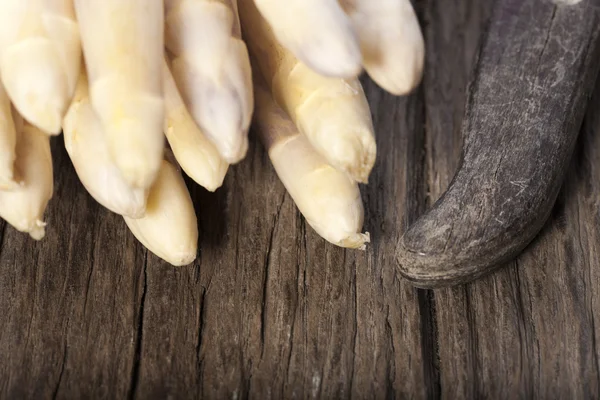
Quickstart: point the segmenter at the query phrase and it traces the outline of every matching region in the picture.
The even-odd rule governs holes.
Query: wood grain
[[[597,114],[600,109],[600,85],[596,90],[565,185],[549,222],[538,239],[516,260],[492,275],[465,286],[432,291],[431,314],[435,316],[435,335],[439,360],[440,387],[444,398],[598,398],[598,353],[594,346],[599,332],[594,323],[594,296],[599,284],[593,272],[599,256],[597,171],[600,166],[597,138],[600,131]],[[464,108],[466,81],[476,46],[471,37],[465,34],[464,26],[470,26],[469,32],[480,32],[482,17],[489,13],[491,2],[468,3],[455,0],[429,8],[430,28],[439,24],[446,29],[430,31],[428,72],[426,76],[427,133],[429,205],[437,200],[450,183],[458,165],[462,143],[458,132]],[[463,72],[447,70],[444,65],[462,65]],[[461,43],[463,54],[452,51],[452,43]],[[430,107],[433,98],[437,99],[435,107]],[[447,129],[454,126],[453,136]]]
[[[127,230],[123,220],[96,205],[77,180],[60,138],[53,140],[56,192],[48,211],[48,235],[38,244],[0,222],[0,399],[8,398],[239,398],[273,399],[288,398],[573,398],[598,397],[597,318],[600,257],[600,117],[600,86],[591,109],[565,186],[551,220],[538,240],[515,262],[479,282],[450,290],[418,291],[396,274],[393,250],[401,234],[446,188],[457,166],[461,143],[459,127],[472,60],[492,0],[428,0],[417,3],[426,36],[428,61],[424,83],[414,95],[402,99],[385,94],[366,78],[362,80],[371,104],[379,148],[378,160],[368,186],[362,186],[367,228],[374,240],[366,252],[340,250],[324,242],[303,221],[253,136],[248,158],[230,171],[224,187],[212,195],[190,183],[200,226],[199,257],[191,267],[172,268],[145,250]]]

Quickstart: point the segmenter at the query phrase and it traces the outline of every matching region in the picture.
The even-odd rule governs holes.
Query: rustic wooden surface
[[[324,242],[304,223],[259,146],[254,143],[246,160],[230,171],[224,188],[212,195],[191,185],[201,228],[199,258],[192,267],[171,268],[137,243],[120,218],[100,208],[85,192],[74,173],[60,139],[53,142],[56,171],[56,193],[47,213],[48,235],[38,244],[0,222],[0,398],[258,398],[591,398],[600,397],[596,319],[600,306],[600,84],[588,113],[566,183],[548,225],[521,257],[496,273],[467,286],[433,291],[416,290],[396,274],[393,250],[403,230],[445,190],[456,168],[461,145],[459,127],[471,62],[492,0],[425,0],[417,3],[428,45],[425,83],[409,98],[395,98],[381,92],[371,82],[364,80],[378,133],[379,158],[369,185],[363,188],[367,227],[375,242],[366,252],[339,250]]]

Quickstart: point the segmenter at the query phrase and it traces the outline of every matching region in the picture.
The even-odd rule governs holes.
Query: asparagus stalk
[[[79,179],[93,198],[106,208],[116,213],[134,218],[140,218],[144,213],[146,205],[147,190],[131,186],[123,177],[110,155],[105,134],[90,102],[87,78],[83,72],[77,84],[75,95],[63,121],[63,126],[65,147],[72,161]]]
[[[421,82],[424,60],[424,39],[414,10],[410,0],[341,0],[342,6],[347,12],[357,33],[363,58],[363,64],[370,77],[380,86],[389,92],[398,95],[403,95],[412,91]]]
[[[15,188],[16,184],[14,174],[14,165],[16,154],[16,132],[12,114],[12,109],[11,104],[2,84],[0,82],[0,190],[9,190]]]
[[[214,144],[208,139],[198,127],[186,107],[179,93],[169,67],[165,61],[163,70],[165,109],[165,123],[164,130],[169,144],[179,164],[186,173],[197,183],[210,191],[214,191],[221,186],[229,166],[229,164],[223,160]]]
[[[164,108],[162,86],[162,73],[164,12],[162,0],[75,0],[77,17],[80,23],[82,42],[90,88],[91,103],[99,118],[106,135],[109,150],[112,158],[129,184],[143,189],[151,187],[161,165],[164,143],[162,128],[164,121]]]
[[[19,181],[19,187],[9,191],[0,191],[0,216],[19,231],[28,233],[36,240],[41,240],[45,235],[45,224],[42,219],[48,202],[53,194],[53,168],[48,135],[29,123],[25,122],[15,124],[23,128],[17,132],[16,161],[15,166]]]
[[[376,157],[376,148],[370,111],[362,87],[357,79],[349,79],[329,78],[321,76],[296,59],[289,51],[279,44],[271,29],[251,1],[240,2],[240,13],[244,35],[251,51],[257,61],[257,65],[265,78],[277,103],[284,109],[317,151],[334,167],[349,174],[356,181],[366,183]]]
[[[166,47],[172,55],[172,71],[179,90],[191,114],[200,128],[217,148],[224,160],[230,163],[237,163],[245,156],[248,146],[247,135],[253,108],[251,73],[247,50],[241,38],[236,4],[236,0],[166,0]]]
[[[2,0],[0,4],[0,71],[4,86],[15,107],[24,118],[44,131],[51,134],[59,134],[62,119],[70,100],[78,74],[80,58],[80,48],[79,35],[73,12],[72,4],[67,0]]]
[[[81,67],[81,42],[79,30],[75,15],[73,0],[42,0],[44,9],[42,16],[42,20],[48,36],[54,45],[62,63],[63,70],[65,75],[69,101],[75,90]]]
[[[291,51],[294,56],[319,74],[332,77],[353,78],[359,74],[362,68],[362,56],[355,30],[337,0],[253,0],[262,15],[268,22],[273,31],[274,35],[281,44]],[[252,0],[246,0],[241,3],[250,3]]]
[[[310,226],[322,237],[333,244],[343,247],[364,249],[370,238],[368,233],[361,233],[364,211],[357,183],[353,181],[345,174],[330,166],[312,147],[305,136],[300,133],[282,109],[277,106],[266,89],[255,83],[255,96],[257,104],[255,115],[257,130],[281,181]]]
[[[184,181],[178,170],[167,161],[163,161],[156,180],[150,190],[145,214],[142,218],[136,219],[124,217],[126,224],[138,240],[151,252],[173,265],[178,266],[186,265],[192,262],[196,258],[198,235],[197,220],[192,202]]]

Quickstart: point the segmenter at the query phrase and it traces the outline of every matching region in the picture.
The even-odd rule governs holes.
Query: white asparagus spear
[[[42,219],[48,202],[53,194],[53,168],[48,135],[29,123],[24,122],[21,130],[17,132],[16,163],[15,162],[16,173],[19,179],[19,186],[11,191],[0,191],[0,216],[19,231],[29,233],[32,238],[39,240],[45,236],[45,224]],[[22,125],[17,122],[17,126]]]
[[[0,85],[0,190],[10,190],[16,187],[14,172],[14,168],[16,145],[16,133],[15,126],[12,115],[12,108],[8,97],[1,82]]]
[[[289,49],[297,58],[320,74],[327,76],[349,78],[356,77],[360,72],[362,59],[359,45],[356,34],[349,20],[340,6],[337,0],[254,0],[263,17],[267,20],[279,42]],[[242,0],[242,3],[247,3],[253,0]]]
[[[91,103],[99,117],[106,135],[111,156],[129,184],[141,188],[150,188],[161,165],[164,143],[162,130],[164,119],[164,107],[162,89],[163,37],[164,13],[162,0],[75,0],[76,12],[79,23],[90,88]]]
[[[349,174],[356,181],[366,183],[376,157],[376,146],[369,107],[360,82],[356,78],[347,80],[321,76],[296,59],[289,51],[279,44],[270,28],[251,1],[240,2],[240,14],[244,36],[260,70],[270,86],[274,98],[293,120],[301,132],[305,134],[315,149],[334,167]]]
[[[49,38],[53,43],[60,57],[65,75],[68,89],[69,99],[70,100],[75,90],[81,67],[82,54],[79,28],[76,20],[73,0],[42,0],[44,9],[42,15],[42,21]]]
[[[300,134],[285,112],[274,103],[266,89],[255,83],[255,96],[257,105],[255,115],[257,130],[280,179],[306,220],[321,237],[338,246],[363,249],[370,238],[368,233],[361,233],[363,221],[363,206],[358,185],[341,172],[330,166],[312,147],[304,135]]]
[[[215,146],[203,133],[197,126],[184,103],[179,93],[167,63],[165,61],[163,70],[165,107],[165,134],[176,159],[184,171],[197,183],[210,191],[214,191],[221,186],[228,169],[229,164],[223,160]]]
[[[146,205],[147,190],[130,186],[125,180],[109,154],[106,138],[101,125],[90,103],[88,88],[88,84],[85,73],[82,73],[77,85],[75,94],[63,122],[65,147],[72,161],[79,179],[93,198],[106,208],[116,213],[134,218],[140,218],[144,213]]]
[[[80,46],[77,26],[68,0],[1,0],[0,5],[0,70],[5,88],[15,107],[24,118],[44,131],[51,134],[59,134],[63,116],[69,103],[78,73],[80,58]]]
[[[235,0],[166,0],[166,45],[172,56],[172,64],[171,69],[179,90],[192,116],[204,134],[214,143],[224,160],[231,164],[239,162],[245,156],[248,146],[247,136],[253,108],[251,73],[246,45],[241,39]]]
[[[342,5],[348,14],[358,35],[363,57],[363,64],[370,77],[384,89],[396,95],[406,94],[413,90],[421,81],[424,61],[424,39],[414,10],[410,0],[341,0]]]
[[[178,266],[186,265],[192,262],[196,257],[198,236],[197,220],[192,202],[184,181],[178,170],[167,161],[162,161],[158,176],[150,190],[145,214],[142,218],[136,219],[124,217],[126,224],[138,240],[151,252],[173,265]]]

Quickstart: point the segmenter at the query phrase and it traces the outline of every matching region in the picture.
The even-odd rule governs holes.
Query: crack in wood
[[[65,334],[65,339],[64,344],[62,361],[61,362],[59,374],[58,379],[52,394],[52,398],[53,400],[57,399],[57,396],[59,392],[62,381],[63,376],[66,362],[68,349],[66,336]],[[67,329],[66,329],[68,332],[68,321],[67,324]]]
[[[202,381],[203,371],[203,359],[201,355],[204,332],[206,324],[205,318],[206,318],[205,310],[206,306],[206,294],[208,290],[207,288],[203,288],[201,292],[200,299],[200,309],[198,317],[198,331],[195,350],[196,356],[196,366],[197,380],[201,386]]]
[[[354,392],[353,391],[356,357],[358,341],[358,300],[357,277],[357,271],[356,260],[355,258],[352,264],[353,277],[352,281],[351,286],[354,289],[350,291],[353,298],[353,315],[354,319],[353,322],[353,326],[352,353],[352,359],[350,368],[350,380],[349,385],[350,393]]]
[[[144,313],[147,290],[147,273],[148,251],[144,249],[144,261],[142,273],[143,279],[142,291],[140,301],[140,306],[138,311],[137,328],[137,334],[134,347],[134,359],[131,376],[129,392],[127,396],[128,399],[133,399],[135,398],[140,376],[141,358],[141,353],[144,325]]]
[[[514,262],[514,266],[509,267],[514,273],[514,279],[511,279],[514,285],[514,291],[516,307],[516,313],[519,327],[518,330],[519,343],[521,343],[520,360],[520,376],[523,381],[529,383],[525,389],[526,398],[532,398],[534,393],[532,380],[527,379],[526,372],[524,369],[525,361],[531,358],[529,342],[530,343],[531,339],[526,327],[527,326],[527,322],[525,318],[525,309],[523,299],[521,292],[521,284],[519,262],[518,257]]]
[[[423,363],[423,378],[428,383],[425,388],[426,398],[431,399],[439,399],[441,395],[441,387],[439,365],[439,349],[438,330],[435,309],[435,293],[431,290],[419,290],[416,293],[420,322],[421,355]],[[425,78],[419,90],[419,97],[423,100],[421,113],[422,139],[421,146],[423,155],[420,161],[421,169],[421,183],[420,190],[416,191],[416,211],[408,221],[409,225],[428,208],[432,205],[433,199],[431,195],[434,187],[435,178],[434,173],[435,149],[432,142],[433,138],[427,123],[430,115],[429,106],[426,100],[426,94],[429,82]],[[431,30],[430,19],[425,12],[421,19],[426,43],[433,43],[432,38],[428,37]],[[424,9],[434,13],[437,9],[434,1],[426,0]],[[389,322],[389,310],[385,320],[391,332],[392,328]],[[393,347],[393,339],[391,338]]]
[[[285,201],[287,192],[284,190],[280,201],[279,201],[273,221],[265,256],[265,260],[263,268],[264,273],[262,298],[261,317],[261,327],[260,331],[261,345],[261,349],[260,360],[262,360],[264,356],[265,338],[265,333],[267,325],[267,308],[269,272],[271,261],[271,253],[273,249],[275,233],[276,229],[278,228],[281,210]]]
[[[421,352],[423,360],[424,376],[424,380],[429,383],[426,387],[427,399],[440,399],[442,394],[441,389],[439,362],[439,346],[437,322],[435,312],[436,307],[435,305],[434,294],[432,290],[416,289],[421,320],[420,328],[421,334]]]
[[[390,357],[387,367],[388,370],[387,373],[386,391],[388,395],[393,397],[393,393],[395,392],[394,386],[395,378],[396,366],[397,352],[395,346],[393,334],[393,329],[391,325],[389,313],[390,306],[388,304],[385,320],[385,325],[387,337],[389,341],[389,345],[391,349],[392,357]]]

